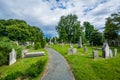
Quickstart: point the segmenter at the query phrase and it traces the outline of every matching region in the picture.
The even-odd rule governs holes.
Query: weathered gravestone
[[[107,42],[107,41],[103,44],[102,51],[102,56],[105,58],[109,58],[109,54],[110,50],[109,52],[109,46]]]
[[[87,53],[88,49],[85,45],[84,50],[85,53],[86,51]]]
[[[40,51],[42,52],[30,52],[26,53],[24,57],[26,58],[29,57],[35,57],[44,56],[44,51]]]
[[[15,63],[16,61],[16,53],[14,49],[12,49],[12,50],[9,54],[9,65],[11,65]]]
[[[77,53],[77,49],[75,48],[73,48],[72,44],[70,44],[70,48],[68,50],[68,54],[76,54]]]
[[[109,57],[112,58],[113,56],[112,50],[110,48],[109,50]]]
[[[55,37],[54,42],[55,45],[57,42]]]
[[[64,42],[62,42],[61,45],[64,46]]]
[[[44,55],[44,51],[38,52],[28,52],[28,50],[23,50],[22,53],[22,58],[33,57],[45,56]]]
[[[52,39],[50,37],[49,44],[52,44]]]
[[[114,52],[114,56],[118,55],[117,54],[117,49],[115,47]]]
[[[73,48],[73,54],[76,54],[77,53],[77,49],[75,48]]]
[[[26,54],[27,52],[28,54],[28,50],[23,50],[22,53],[22,58],[24,58]]]
[[[78,42],[78,48],[82,48],[82,40],[81,35]]]
[[[93,52],[93,59],[97,59],[98,57],[98,51],[96,50],[94,51]]]

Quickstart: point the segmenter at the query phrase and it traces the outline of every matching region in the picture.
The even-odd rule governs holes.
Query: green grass
[[[76,47],[78,46],[76,45],[73,46],[77,48],[77,54],[73,55],[67,55],[67,50],[68,52],[69,45],[66,45],[62,46],[58,44],[56,45],[50,45],[50,47],[51,47],[58,51],[59,52],[65,57],[69,64],[74,75],[76,80],[120,80],[120,75],[119,77],[120,73],[120,47],[117,47],[118,51],[118,52],[117,56],[112,58],[106,59],[102,58],[102,52],[101,50],[97,51],[99,52],[99,58],[95,60],[92,59],[92,47],[88,46],[88,50],[85,54],[84,51],[84,50],[85,49],[81,48],[80,49]],[[113,52],[114,47],[110,47],[112,50]]]
[[[45,56],[37,57],[30,58],[26,58],[18,59],[16,63],[10,66],[4,66],[0,67],[0,79],[5,79],[7,77],[12,76],[10,75],[16,76],[17,74],[17,73],[21,75],[16,77],[19,78],[22,76],[24,76],[24,78],[26,78],[30,79],[31,76],[28,75],[31,74],[26,72],[30,72],[30,68],[31,70],[32,68],[34,73],[34,68],[30,67],[33,66],[37,66],[35,65],[39,63],[40,64],[39,68],[40,67],[39,71],[40,69],[39,73],[40,72],[39,76],[38,76],[34,78],[31,79],[34,80],[38,80],[39,79],[40,80],[41,75],[45,67],[46,63],[48,59],[48,56],[46,51],[44,50],[46,49],[41,49],[37,50],[37,51],[45,51]],[[36,51],[36,50],[29,50],[32,51]],[[14,79],[10,79],[8,80],[12,80]]]

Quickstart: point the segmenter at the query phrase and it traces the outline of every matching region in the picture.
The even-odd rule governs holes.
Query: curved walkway
[[[48,52],[49,56],[49,59],[47,67],[45,72],[42,78],[42,80],[75,80],[73,75],[72,72],[71,72],[69,67],[65,60],[59,53],[54,50],[50,48],[46,48]]]

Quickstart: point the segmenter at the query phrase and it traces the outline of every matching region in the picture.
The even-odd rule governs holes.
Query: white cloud
[[[76,14],[81,22],[86,21],[88,21],[95,25],[97,27],[104,27],[105,22],[105,18],[106,18],[111,15],[110,14],[115,12],[120,11],[120,4],[119,6],[120,0],[59,0],[59,2],[57,2],[54,0],[20,0],[1,0],[0,3],[0,17],[5,18],[15,18],[22,19],[26,20],[29,24],[40,26],[41,27],[45,34],[49,34],[56,35],[55,28],[56,25],[62,15],[66,15],[72,13],[72,14]]]

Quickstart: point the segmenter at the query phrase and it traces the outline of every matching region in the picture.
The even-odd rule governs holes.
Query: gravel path
[[[59,53],[54,50],[50,48],[46,48],[48,52],[49,56],[49,59],[47,67],[45,72],[42,78],[42,80],[75,80],[73,75],[72,72],[71,72],[69,67],[66,61]]]

